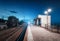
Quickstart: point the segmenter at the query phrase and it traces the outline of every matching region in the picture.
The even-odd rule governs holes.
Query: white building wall
[[[49,26],[51,26],[51,16],[49,14],[48,19],[49,20],[47,20],[47,15],[38,15],[38,18],[41,18],[41,26],[44,27],[47,25],[47,21],[49,22],[48,23]]]

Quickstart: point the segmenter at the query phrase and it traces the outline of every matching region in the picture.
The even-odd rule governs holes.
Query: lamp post
[[[48,10],[44,12],[47,16],[47,29],[48,27],[48,16],[51,11],[51,9],[48,9]]]

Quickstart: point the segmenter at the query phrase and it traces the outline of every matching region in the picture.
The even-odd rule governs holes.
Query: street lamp
[[[48,11],[43,12],[46,14],[48,14]]]
[[[47,14],[46,15],[50,13],[50,12],[53,10],[49,9],[43,13]]]
[[[48,12],[51,12],[53,10],[49,9],[48,8]]]
[[[48,10],[44,12],[47,16],[47,29],[48,27],[48,17],[49,13],[53,10],[49,9]]]

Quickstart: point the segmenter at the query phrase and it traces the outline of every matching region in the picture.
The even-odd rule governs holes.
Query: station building
[[[34,19],[34,24],[37,25],[44,27],[49,26],[50,28],[51,24],[51,16],[50,15],[46,16],[48,15],[38,15],[38,17]],[[47,26],[47,24],[48,24],[48,25]]]

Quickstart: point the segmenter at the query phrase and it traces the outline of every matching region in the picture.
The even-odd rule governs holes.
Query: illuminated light
[[[49,9],[48,8],[48,12],[51,12],[53,10]]]
[[[48,14],[48,11],[43,12],[46,14]]]
[[[30,22],[27,23],[30,24]]]

